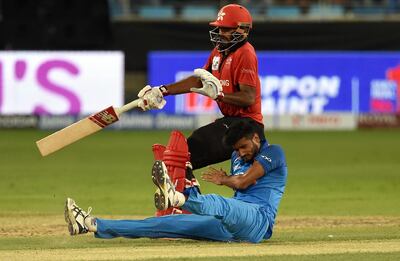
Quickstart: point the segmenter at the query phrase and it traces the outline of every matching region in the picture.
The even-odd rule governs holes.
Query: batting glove
[[[213,99],[214,100],[218,100],[222,99],[224,95],[222,86],[218,78],[217,78],[209,72],[207,70],[201,69],[195,69],[194,71],[194,75],[200,78],[200,79],[202,83],[202,88],[191,88],[190,91],[198,93],[207,96]]]
[[[152,109],[161,109],[165,106],[166,102],[163,95],[162,91],[160,89],[161,86],[153,87],[149,86],[151,85],[147,85],[137,94],[140,99],[138,106],[139,107],[144,111],[146,111]]]

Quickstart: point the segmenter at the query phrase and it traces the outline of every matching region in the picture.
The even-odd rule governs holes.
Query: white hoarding
[[[118,106],[123,105],[124,83],[124,56],[122,52],[115,51],[109,52],[104,51],[100,52],[75,52],[57,51],[51,52],[25,51],[23,52],[0,52],[0,114],[91,114],[111,105]]]

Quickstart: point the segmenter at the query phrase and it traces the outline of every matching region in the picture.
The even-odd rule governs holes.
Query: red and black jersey
[[[249,43],[247,42],[234,51],[225,56],[215,48],[213,50],[210,55],[204,68],[205,69],[210,71],[216,77],[220,80],[225,94],[240,91],[239,84],[250,86],[256,88],[256,95],[254,104],[247,107],[242,107],[221,102],[217,102],[221,111],[224,116],[241,117],[249,117],[262,124],[263,124],[263,117],[261,111],[261,87],[258,72],[258,62],[254,47]]]

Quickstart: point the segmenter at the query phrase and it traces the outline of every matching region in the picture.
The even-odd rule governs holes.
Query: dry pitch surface
[[[142,243],[136,246],[134,239],[129,246],[107,245],[107,242],[101,247],[54,249],[35,247],[34,249],[0,250],[1,260],[130,260],[134,259],[141,260],[160,258],[189,258],[193,257],[264,256],[293,255],[311,255],[353,253],[377,253],[400,252],[400,238],[393,239],[365,240],[330,240],[306,242],[265,241],[261,244],[213,243],[208,243],[185,240],[185,244],[178,244],[174,241],[173,251],[168,248],[168,244],[154,244],[149,240],[147,245]],[[57,240],[62,237],[66,240],[75,240],[68,233],[63,219],[59,216],[19,216],[18,218],[0,217],[0,238],[34,238],[53,237]],[[313,229],[340,228],[350,227],[354,228],[373,227],[392,227],[399,230],[400,224],[400,217],[299,217],[281,217],[276,225],[275,234],[309,228]],[[84,237],[94,242],[99,239],[91,239],[91,235],[78,236]],[[129,218],[141,218],[129,216],[112,217],[122,219]]]

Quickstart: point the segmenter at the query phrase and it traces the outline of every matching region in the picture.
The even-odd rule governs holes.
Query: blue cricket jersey
[[[247,188],[243,190],[235,190],[234,198],[242,201],[261,205],[266,209],[270,216],[272,223],[270,229],[269,237],[272,233],[272,229],[277,210],[285,188],[288,171],[284,151],[279,145],[270,145],[266,142],[262,142],[260,150],[254,159],[257,161],[264,167],[265,174],[257,180],[256,184],[251,185]],[[254,162],[244,162],[234,150],[231,159],[231,175],[243,175]]]

